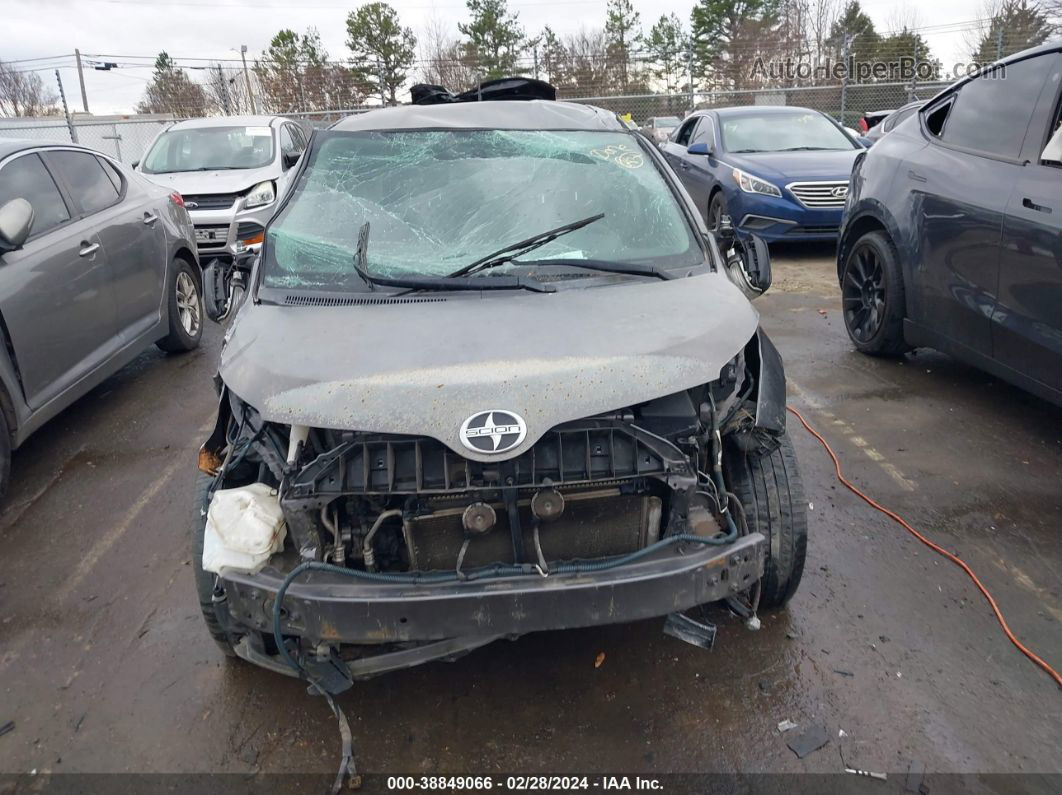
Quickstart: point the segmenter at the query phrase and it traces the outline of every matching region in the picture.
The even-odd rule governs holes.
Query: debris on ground
[[[884,781],[887,780],[887,775],[884,773],[865,771],[852,768],[845,768],[845,773],[862,776]]]
[[[594,668],[600,668],[605,660],[605,652],[602,651],[598,653],[595,659],[594,664]]]
[[[788,719],[786,719],[778,723],[777,728],[780,733],[783,733],[790,730],[797,728],[798,724]]]
[[[829,735],[826,728],[821,725],[814,725],[801,734],[787,741],[787,745],[796,756],[802,759],[829,743]]]
[[[14,730],[15,724],[13,720],[10,720],[0,726],[0,737]]]
[[[849,671],[841,669],[832,669],[834,673],[847,677],[854,677],[854,672]]]

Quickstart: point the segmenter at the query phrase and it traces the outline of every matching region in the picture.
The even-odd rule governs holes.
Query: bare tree
[[[221,112],[227,115],[237,115],[243,113],[250,112],[250,103],[247,95],[246,84],[241,69],[227,67],[220,63],[211,63],[207,69],[204,86],[209,102]]]
[[[57,94],[45,88],[44,82],[36,71],[22,71],[0,60],[0,116],[31,117],[51,114],[55,112],[55,105],[58,100]]]
[[[420,80],[425,83],[442,86],[452,91],[459,92],[471,88],[477,84],[478,76],[475,59],[468,55],[459,38],[451,33],[446,24],[437,18],[432,18],[428,22],[419,40],[421,61]]]

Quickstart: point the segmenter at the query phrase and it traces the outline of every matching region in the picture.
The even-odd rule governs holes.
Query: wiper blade
[[[375,275],[370,277],[373,283],[379,285],[406,288],[410,290],[419,290],[442,291],[523,289],[534,292],[551,293],[556,291],[555,286],[546,284],[529,277],[501,276],[488,278],[472,277],[384,277]]]
[[[626,263],[602,260],[570,258],[552,258],[530,261],[523,260],[513,261],[513,265],[526,266],[542,266],[555,265],[589,269],[609,273],[630,275],[649,276],[665,280],[674,278],[670,273],[661,270],[654,266],[635,263]]]
[[[372,291],[376,286],[400,287],[409,290],[472,290],[523,289],[535,292],[554,292],[556,288],[527,277],[494,277],[489,279],[479,278],[455,278],[451,276],[437,277],[388,277],[370,274],[367,269],[367,250],[370,222],[365,222],[360,229],[354,263],[354,269]]]
[[[827,151],[832,150],[828,147],[806,146],[797,146],[781,149],[775,151]]]
[[[449,274],[450,278],[468,275],[483,270],[503,265],[521,255],[543,246],[564,235],[582,228],[605,217],[603,212],[599,214],[549,230],[522,241],[504,247],[484,257]]]

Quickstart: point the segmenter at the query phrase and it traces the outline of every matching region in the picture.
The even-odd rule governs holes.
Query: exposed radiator
[[[660,498],[653,496],[623,495],[616,489],[564,493],[565,510],[556,521],[540,523],[539,537],[545,559],[549,562],[577,559],[593,559],[631,552],[659,539],[662,507]],[[461,545],[465,538],[461,519],[465,504],[458,507],[438,507],[432,515],[405,521],[404,530],[411,555],[411,568],[415,570],[447,570],[455,568]],[[504,504],[494,503],[493,507],[497,516],[497,524],[486,534],[472,538],[461,568],[467,569],[497,562],[512,563],[514,555],[510,528]],[[523,561],[536,561],[529,500],[518,502],[521,523]]]

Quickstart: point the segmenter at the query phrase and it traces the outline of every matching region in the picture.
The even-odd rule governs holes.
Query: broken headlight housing
[[[267,205],[273,202],[276,197],[275,182],[268,180],[260,183],[253,188],[247,195],[244,206],[248,209]]]

